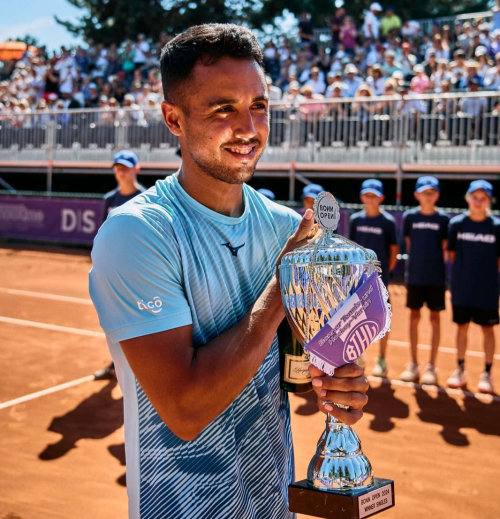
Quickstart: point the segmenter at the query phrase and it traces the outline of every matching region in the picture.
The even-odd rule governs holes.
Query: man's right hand
[[[315,239],[318,231],[318,226],[314,222],[314,217],[312,209],[307,209],[298,227],[293,235],[288,240],[277,259],[276,264],[276,268],[280,265],[282,258],[285,254],[305,245]]]

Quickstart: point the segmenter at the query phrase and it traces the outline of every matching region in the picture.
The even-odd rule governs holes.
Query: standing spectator
[[[393,270],[397,262],[398,250],[395,221],[393,217],[379,208],[384,199],[383,183],[376,179],[368,179],[361,184],[360,198],[365,209],[351,215],[349,222],[349,238],[362,246],[373,250],[376,254],[382,270],[381,275],[384,285],[388,287],[390,279],[390,274]],[[386,355],[388,335],[380,340],[380,352],[375,364],[372,374],[378,377],[385,377],[387,373]]]
[[[383,10],[381,6],[378,2],[373,2],[370,6],[370,10],[366,13],[363,26],[363,31],[365,39],[369,39],[375,41],[379,39],[379,31],[380,23],[377,16]]]
[[[314,26],[312,22],[309,14],[307,11],[303,11],[300,16],[300,20],[298,24],[298,35],[300,39],[301,43],[301,48],[305,48],[307,44],[314,54],[316,53],[316,47],[314,33]]]
[[[280,69],[280,59],[278,51],[273,41],[269,40],[265,45],[264,52],[264,67],[267,74],[272,77],[273,81],[278,78]]]
[[[135,51],[130,42],[126,42],[125,48],[121,54],[122,70],[125,74],[125,81],[128,87],[132,81],[133,75],[135,68],[134,57],[135,59]]]
[[[147,58],[147,54],[150,50],[150,46],[146,39],[145,35],[141,33],[138,35],[138,39],[135,44],[134,53],[134,57],[133,59],[135,70],[142,70],[146,63]]]
[[[341,34],[341,29],[344,24],[345,9],[342,7],[338,7],[340,8],[336,8],[335,13],[331,21],[332,41],[332,52],[336,53],[338,49],[338,44],[342,41]]]
[[[399,34],[402,24],[400,17],[394,13],[394,7],[388,6],[386,10],[385,16],[383,16],[380,22],[380,31],[382,39],[387,39],[390,34]]]
[[[457,45],[464,50],[466,56],[468,55],[469,49],[473,42],[473,33],[471,24],[468,22],[463,23],[463,32],[457,39]]]
[[[414,196],[418,203],[418,207],[405,212],[403,216],[403,234],[406,241],[406,248],[409,259],[406,264],[407,306],[410,310],[410,331],[411,361],[400,375],[401,380],[408,382],[418,382],[419,374],[417,351],[418,339],[418,325],[420,320],[421,309],[425,302],[430,310],[430,322],[432,330],[431,349],[429,362],[425,367],[421,380],[422,384],[437,385],[436,360],[440,339],[440,312],[445,309],[445,285],[446,281],[445,260],[447,233],[449,218],[446,213],[438,209],[436,205],[439,198],[439,182],[435,177],[429,176],[419,177],[416,183]]]
[[[342,43],[344,51],[349,55],[353,56],[355,51],[357,34],[357,29],[353,21],[352,17],[346,16],[344,20],[343,24],[340,29],[340,42]]]
[[[476,180],[471,183],[466,196],[469,211],[450,220],[448,239],[449,258],[453,265],[451,283],[453,314],[453,321],[458,325],[456,342],[458,367],[446,381],[449,388],[464,388],[467,383],[465,367],[465,357],[467,346],[467,332],[471,321],[479,325],[483,334],[483,346],[485,354],[485,368],[479,377],[478,390],[485,393],[493,393],[491,370],[495,349],[494,325],[499,324],[499,292],[498,277],[500,250],[500,221],[489,214],[493,196],[493,186],[485,180]]]

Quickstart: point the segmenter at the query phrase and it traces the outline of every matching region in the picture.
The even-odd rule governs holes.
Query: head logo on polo
[[[162,310],[162,303],[161,299],[157,296],[155,296],[152,301],[144,302],[143,300],[137,301],[138,308],[141,310],[150,310],[153,314],[157,314],[161,312]]]
[[[365,350],[375,338],[379,332],[379,326],[375,321],[369,320],[364,320],[355,326],[347,338],[344,344],[343,358],[345,362],[353,362],[362,355]]]

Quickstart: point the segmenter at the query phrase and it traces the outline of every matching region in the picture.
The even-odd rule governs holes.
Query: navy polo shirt
[[[384,283],[387,286],[389,282],[389,267],[390,245],[397,245],[396,226],[394,218],[383,210],[381,214],[375,217],[367,217],[365,210],[352,214],[349,221],[349,239],[366,248],[373,250],[381,264],[382,272],[381,276]]]
[[[432,215],[422,215],[418,207],[405,212],[403,216],[403,233],[405,238],[410,238],[410,245],[409,258],[406,264],[406,271],[405,276],[407,284],[416,285],[444,286],[446,279],[445,263],[443,255],[442,242],[447,239],[449,216],[439,209]]]
[[[490,310],[497,310],[499,301],[498,266],[497,259],[500,255],[500,220],[490,216],[481,222],[473,222],[466,213],[455,217],[449,222],[448,243],[448,250],[455,251],[456,255],[452,270],[452,305]]]
[[[122,195],[119,190],[119,188],[115,188],[115,189],[109,192],[104,195],[105,207],[104,220],[110,211],[122,205],[147,189],[141,185],[139,185],[139,188],[133,193],[129,195]]]

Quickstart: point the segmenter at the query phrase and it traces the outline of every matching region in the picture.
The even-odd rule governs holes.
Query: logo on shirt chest
[[[221,246],[224,246],[228,248],[232,255],[232,256],[237,257],[239,249],[241,249],[245,244],[244,242],[242,245],[234,247],[228,242],[221,244]]]
[[[369,226],[364,225],[366,226],[358,226],[357,229],[358,233],[359,232],[380,235],[384,234],[382,228]]]
[[[154,297],[152,301],[144,302],[143,300],[137,301],[137,303],[139,310],[150,310],[153,314],[157,314],[161,312],[162,310],[162,303],[161,299],[157,296],[155,297]]]
[[[470,242],[479,242],[491,244],[495,243],[496,239],[495,235],[489,234],[478,234],[470,232],[457,233],[457,239]]]
[[[427,229],[435,231],[439,231],[439,227],[440,228],[438,223],[426,222],[415,222],[417,223],[413,223],[412,229]]]

